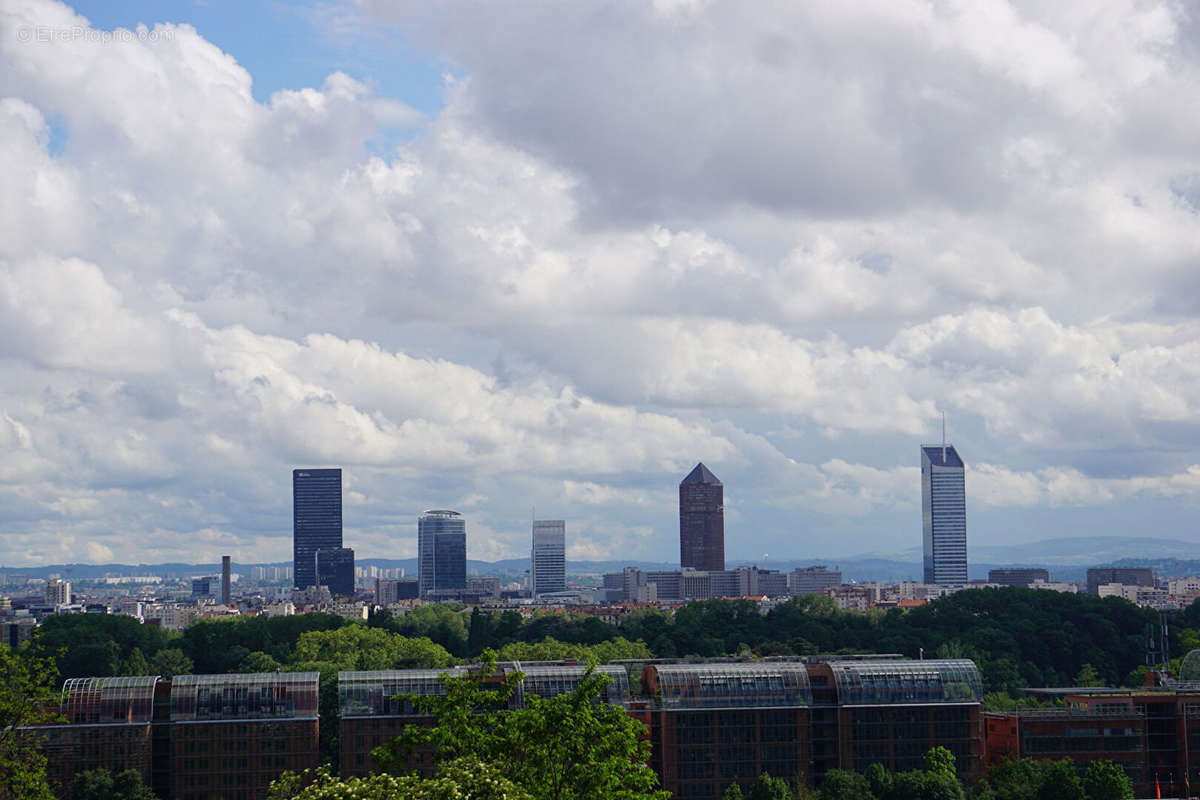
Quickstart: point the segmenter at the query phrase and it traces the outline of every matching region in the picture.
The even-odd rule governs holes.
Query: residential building
[[[331,596],[349,597],[355,594],[354,550],[350,548],[321,548],[316,551],[317,586],[328,586]]]
[[[967,583],[967,535],[965,501],[965,465],[953,445],[945,444],[921,446],[922,511],[923,519],[924,579],[925,584],[962,585]]]
[[[708,571],[723,571],[725,567],[723,501],[723,486],[720,480],[701,462],[679,484],[679,507],[681,568]]]
[[[293,531],[294,537],[293,572],[294,588],[301,589],[317,585],[316,552],[321,549],[342,548],[342,474],[340,468],[293,470]]]
[[[842,582],[842,573],[836,570],[832,571],[823,566],[810,566],[801,568],[795,568],[788,577],[788,586],[791,595],[820,594],[824,589],[839,586]]]
[[[71,585],[69,581],[52,578],[46,582],[44,597],[46,604],[53,606],[69,605],[71,601]]]
[[[436,598],[440,595],[449,596],[462,592],[466,586],[466,542],[465,521],[460,513],[452,510],[428,510],[421,515],[418,521],[418,571],[419,593],[421,598]]]
[[[533,597],[543,594],[565,591],[565,520],[534,520],[532,524],[532,539],[530,573],[530,592]]]

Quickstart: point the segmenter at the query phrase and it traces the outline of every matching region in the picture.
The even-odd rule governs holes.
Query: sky
[[[1168,537],[1196,542],[1200,466],[1200,7],[1183,0],[858,0],[756,4],[718,0],[196,2],[0,2],[0,564],[291,559],[290,471],[295,467],[343,467],[345,543],[365,559],[415,556],[416,517],[426,508],[455,508],[466,516],[470,559],[527,556],[530,517],[567,519],[569,559],[678,560],[677,483],[701,460],[725,483],[727,558],[760,562],[910,552],[921,545],[919,445],[947,435],[967,463],[968,545],[1017,544],[1062,536]]]

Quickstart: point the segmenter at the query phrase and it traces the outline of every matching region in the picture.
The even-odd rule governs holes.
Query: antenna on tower
[[[943,410],[942,415],[942,459],[943,465],[946,461],[946,420],[945,413]]]

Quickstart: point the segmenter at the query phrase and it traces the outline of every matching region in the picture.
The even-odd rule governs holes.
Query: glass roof
[[[513,669],[524,674],[520,689],[521,696],[529,694],[545,697],[551,697],[571,692],[577,689],[588,669],[587,665],[522,665],[518,663]],[[628,701],[630,692],[628,674],[624,668],[616,665],[602,665],[595,668],[596,672],[612,679],[605,688],[604,699],[611,704],[621,704]]]
[[[60,708],[68,723],[81,724],[149,722],[152,718],[154,689],[158,680],[157,676],[133,676],[129,677],[106,677],[72,678],[64,682]]]
[[[460,676],[467,672],[462,666],[444,669],[383,670],[379,671],[344,671],[338,673],[339,712],[341,716],[363,716],[414,713],[410,704],[396,699],[396,695],[445,695],[445,688],[439,676],[443,675]]]
[[[666,664],[647,667],[656,673],[661,706],[670,708],[756,707],[763,706],[811,706],[812,698],[806,667],[801,663],[774,662],[763,663]]]
[[[898,661],[835,661],[830,663],[837,685],[840,705],[852,705],[943,703],[971,703],[981,701],[983,692],[980,673],[974,662],[966,659]]]
[[[301,719],[317,717],[317,705],[319,672],[278,673],[262,673],[209,675],[180,675],[173,678],[171,690],[171,721],[183,721],[296,718]]]

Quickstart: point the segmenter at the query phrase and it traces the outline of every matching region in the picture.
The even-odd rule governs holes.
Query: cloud
[[[65,4],[22,0],[0,13],[0,461],[5,561],[49,561],[107,547],[115,558],[150,560],[289,557],[288,469],[307,463],[346,467],[348,532],[361,556],[412,555],[414,517],[424,508],[457,504],[469,515],[472,557],[524,554],[530,505],[570,520],[572,556],[667,559],[676,551],[675,484],[701,458],[726,480],[732,549],[789,555],[817,545],[796,533],[836,528],[844,540],[893,550],[919,535],[915,445],[946,411],[968,464],[972,530],[1004,534],[992,509],[1169,506],[1167,514],[1186,520],[1196,491],[1198,351],[1194,132],[1200,120],[1194,22],[1180,5],[1156,2],[1044,7],[990,0],[966,5],[908,2],[792,3],[751,11],[733,3],[373,4],[336,10],[338,41],[398,34],[452,72],[442,110],[420,114],[411,98],[384,95],[371,71],[331,64],[326,79],[253,99],[251,73],[183,20],[154,27],[155,37],[73,36],[23,43],[21,29],[92,29]]]

